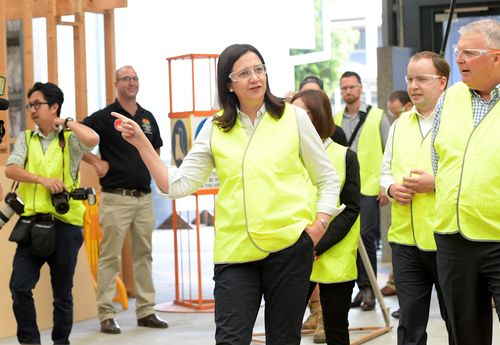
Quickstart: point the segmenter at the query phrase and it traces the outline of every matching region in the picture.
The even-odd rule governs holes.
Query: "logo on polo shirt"
[[[142,119],[142,123],[141,126],[145,134],[152,134],[152,128],[151,123],[149,119]]]

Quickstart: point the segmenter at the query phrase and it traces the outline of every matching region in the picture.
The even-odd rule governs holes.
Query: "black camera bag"
[[[37,218],[34,223],[31,229],[31,251],[32,255],[40,257],[47,257],[53,254],[55,250],[56,241],[56,237],[55,220],[46,220]]]
[[[9,237],[9,241],[14,242],[20,245],[26,245],[30,243],[30,232],[35,220],[34,216],[30,217],[20,217],[13,229]]]

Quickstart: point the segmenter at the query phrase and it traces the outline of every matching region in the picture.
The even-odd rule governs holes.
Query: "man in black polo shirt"
[[[83,159],[94,167],[100,179],[101,189],[99,216],[103,235],[101,243],[97,279],[98,283],[97,296],[98,314],[101,332],[113,334],[122,332],[115,320],[116,309],[113,304],[115,293],[115,278],[119,274],[121,251],[127,229],[131,229],[132,252],[136,293],[136,313],[139,326],[158,328],[167,328],[168,324],[155,315],[153,309],[155,302],[155,291],[152,278],[152,232],[154,225],[154,214],[150,187],[151,177],[137,150],[121,138],[121,133],[113,128],[115,119],[109,114],[113,111],[121,113],[137,122],[159,154],[162,143],[157,123],[152,114],[137,103],[136,98],[139,88],[139,81],[133,66],[124,66],[116,71],[116,80],[117,98],[114,103],[84,119],[83,123],[96,131],[102,138],[99,145],[100,157],[87,153]]]

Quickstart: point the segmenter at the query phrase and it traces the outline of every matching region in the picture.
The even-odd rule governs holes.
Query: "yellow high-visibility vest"
[[[357,278],[357,270],[356,263],[358,244],[360,233],[360,219],[358,215],[357,220],[344,238],[322,254],[314,261],[312,273],[310,279],[312,281],[322,283],[335,283],[349,281],[353,280]],[[326,149],[328,155],[340,178],[341,190],[345,182],[346,172],[345,155],[348,148],[333,142]]]
[[[394,201],[391,206],[391,225],[388,232],[388,241],[405,245],[416,245],[419,249],[429,251],[436,250],[434,235],[435,205],[435,192],[416,193],[409,205],[404,206]],[[409,177],[411,169],[420,169],[432,175],[432,167],[430,155],[431,134],[430,132],[423,138],[418,120],[418,115],[414,112],[410,111],[402,114],[396,121],[394,125],[394,131],[393,142],[386,145],[392,145],[391,173],[396,183],[402,183],[404,176]]]
[[[482,241],[500,241],[500,162],[497,158],[500,152],[500,142],[498,138],[500,131],[500,101],[495,105],[475,128],[473,121],[472,97],[468,87],[462,82],[458,82],[447,90],[442,109],[440,125],[435,139],[434,146],[439,158],[436,180],[436,233],[447,234],[460,232],[465,238]]]
[[[380,168],[383,156],[382,141],[380,130],[381,123],[383,114],[383,110],[378,108],[372,107],[369,112],[363,125],[360,130],[357,151],[357,155],[360,167],[360,174],[361,194],[367,196],[378,196],[380,189],[379,185],[380,175]],[[335,113],[334,121],[337,126],[342,126],[343,116],[343,111]]]
[[[74,181],[70,171],[70,155],[68,141],[70,131],[64,131],[64,139],[66,143],[63,152],[59,144],[59,138],[56,134],[44,154],[41,143],[38,135],[31,135],[31,130],[25,131],[28,149],[27,160],[24,169],[29,172],[38,175],[51,178],[57,178],[63,181],[67,191],[71,192],[79,186],[80,178]],[[50,213],[60,220],[73,225],[82,226],[85,208],[81,200],[69,199],[69,211],[63,215],[56,212],[51,200],[51,194],[49,189],[39,184],[32,183],[20,182],[18,190],[19,194],[25,205],[25,211],[22,216],[30,216],[39,213]],[[63,157],[64,159],[64,172],[63,169]]]
[[[275,119],[266,111],[250,139],[245,133],[239,119],[230,131],[225,132],[215,125],[211,139],[211,146],[215,162],[216,171],[220,184],[216,207],[214,258],[215,263],[249,262],[259,260],[271,253],[290,247],[296,242],[307,225],[315,220],[312,204],[316,201],[308,196],[307,175],[299,156],[300,148],[299,135],[294,107],[287,104],[284,113],[280,119]]]

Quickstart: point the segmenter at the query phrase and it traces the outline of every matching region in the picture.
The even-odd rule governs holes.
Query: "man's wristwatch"
[[[65,119],[63,127],[65,128],[63,129],[68,129],[68,122],[70,121],[74,121],[74,119],[70,117],[69,117]]]

